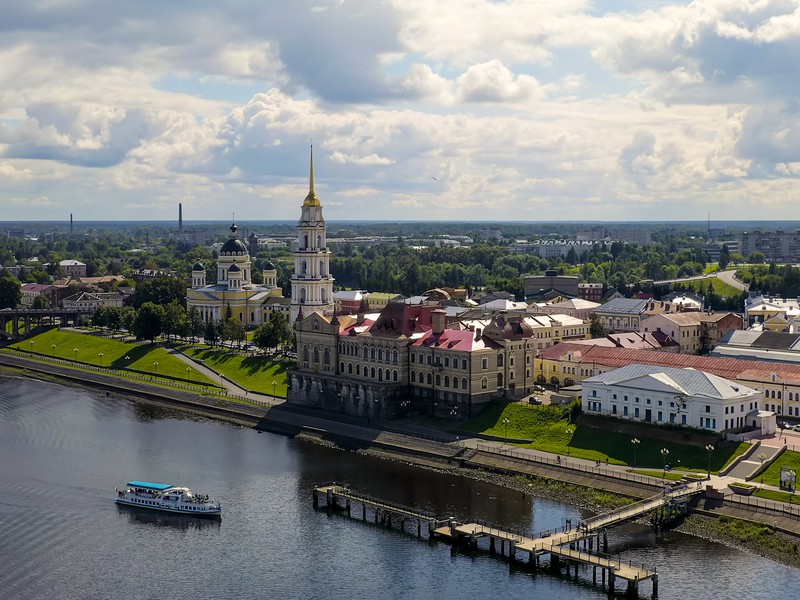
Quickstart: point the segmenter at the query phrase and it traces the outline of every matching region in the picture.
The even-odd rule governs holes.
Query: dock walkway
[[[658,570],[600,552],[602,535],[602,549],[607,550],[606,530],[621,523],[639,518],[670,504],[687,502],[692,496],[703,492],[698,486],[692,485],[673,489],[639,502],[581,522],[573,529],[570,524],[561,529],[542,532],[531,537],[525,534],[487,523],[475,522],[462,523],[452,518],[440,518],[433,514],[371,497],[354,491],[344,484],[332,482],[315,486],[313,492],[314,507],[319,507],[321,497],[329,508],[346,509],[348,516],[352,516],[353,503],[360,503],[362,520],[367,521],[367,508],[373,512],[375,521],[392,526],[392,516],[403,531],[409,519],[417,522],[417,534],[421,535],[422,525],[426,524],[429,537],[478,549],[480,539],[488,539],[490,553],[495,554],[499,545],[499,552],[513,562],[519,553],[527,553],[529,564],[538,566],[540,557],[549,554],[551,570],[560,570],[561,564],[566,563],[568,573],[572,565],[577,578],[578,565],[582,565],[593,568],[593,582],[597,584],[597,569],[601,571],[603,586],[608,576],[608,593],[614,592],[616,579],[627,581],[627,594],[638,597],[640,581],[651,581],[654,598],[658,592]]]

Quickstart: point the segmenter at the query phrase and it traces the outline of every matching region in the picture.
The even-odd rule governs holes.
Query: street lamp
[[[574,429],[570,427],[567,427],[565,431],[566,434],[570,439],[567,440],[567,453],[569,457],[571,450],[571,449],[569,445],[569,442],[573,433],[574,433]]]
[[[103,361],[104,353],[102,352],[101,351],[98,355],[100,359],[100,363],[102,369],[103,366]]]
[[[633,445],[634,453],[634,469],[637,465],[637,455],[638,447],[641,442],[638,438],[635,437],[631,439],[631,444]]]
[[[275,400],[276,396],[276,389],[277,381],[273,380],[272,384],[273,386],[273,397]]]
[[[52,345],[51,343],[52,356],[54,356],[55,350],[57,346],[54,342]]]
[[[757,457],[760,462],[761,466],[761,470],[760,481],[763,486],[763,478],[764,476],[763,465],[767,458],[766,454],[762,452],[763,453],[759,453]]]
[[[79,350],[80,349],[76,347],[76,348],[73,349],[73,350],[75,354],[75,359],[77,362],[77,354]]]
[[[30,351],[33,352],[33,349],[35,342],[34,340],[30,340],[29,343],[30,347]]]
[[[708,479],[710,479],[710,466],[711,454],[714,452],[715,448],[712,444],[708,444],[704,447],[708,454]]]
[[[505,443],[508,443],[508,426],[510,422],[508,418],[504,417],[502,420],[502,424],[504,425],[505,433]]]
[[[669,450],[667,448],[663,448],[660,450],[661,456],[662,454],[663,470],[662,479],[666,478],[665,472],[666,474],[666,462],[669,454]]]
[[[188,365],[186,369],[187,375],[186,377],[187,385],[189,384],[189,380],[191,369]]]
[[[158,369],[159,363],[156,361],[157,362],[153,362],[153,368],[154,366],[156,376],[158,376]]]

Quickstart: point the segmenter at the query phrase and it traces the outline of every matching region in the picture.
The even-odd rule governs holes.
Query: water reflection
[[[127,516],[129,523],[185,530],[189,529],[204,530],[218,530],[221,526],[221,518],[217,517],[198,517],[190,515],[183,515],[166,513],[135,507],[118,505],[118,515],[123,518]]]

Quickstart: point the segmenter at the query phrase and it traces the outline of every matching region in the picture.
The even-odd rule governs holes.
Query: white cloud
[[[70,7],[54,2],[15,3],[4,11],[0,40],[0,204],[14,207],[5,218],[36,219],[76,206],[88,218],[171,218],[179,200],[199,218],[227,218],[233,209],[244,218],[294,218],[307,189],[308,145],[314,142],[318,190],[330,218],[399,219],[412,218],[515,219],[665,219],[680,205],[685,218],[701,218],[714,206],[723,204],[731,217],[760,216],[759,203],[794,198],[800,158],[799,64],[786,58],[800,55],[800,7],[792,0],[625,3],[625,14],[612,1],[454,0],[319,1],[312,4],[244,0],[183,2],[168,0],[120,4],[112,17],[101,0],[86,0]],[[52,206],[36,206],[45,197]]]

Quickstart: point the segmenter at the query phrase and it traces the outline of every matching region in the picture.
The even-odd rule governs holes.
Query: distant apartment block
[[[528,275],[524,277],[524,292],[526,297],[534,296],[543,291],[554,290],[571,297],[579,297],[578,277],[559,275],[557,271],[553,270],[547,270],[544,275]]]
[[[70,277],[87,277],[87,268],[85,264],[77,260],[61,260],[59,266],[66,275]]]
[[[744,232],[738,236],[739,252],[746,258],[754,252],[762,252],[768,261],[795,261],[800,260],[800,230],[789,232],[784,231],[764,232],[757,230],[752,232]]]
[[[602,283],[578,283],[578,297],[584,300],[594,302],[602,302],[604,290],[604,287]]]

